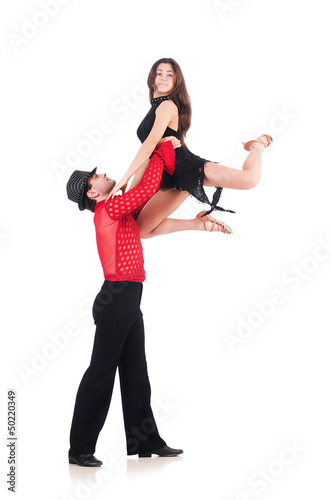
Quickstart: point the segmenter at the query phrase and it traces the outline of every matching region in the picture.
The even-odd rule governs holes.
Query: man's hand
[[[173,145],[174,149],[181,147],[181,143],[180,140],[173,136],[169,136],[164,138],[159,141],[158,145],[164,142],[171,140]]]
[[[115,185],[113,189],[108,196],[106,200],[106,201],[110,198],[114,198],[115,194],[120,190],[122,191],[122,194],[124,194],[126,190],[128,182],[128,180],[122,178],[120,182]]]

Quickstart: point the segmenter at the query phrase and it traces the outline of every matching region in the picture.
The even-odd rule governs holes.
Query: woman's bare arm
[[[130,185],[129,190],[137,186],[141,180],[149,163],[149,159],[147,159],[143,164],[137,171],[135,174],[131,184]]]

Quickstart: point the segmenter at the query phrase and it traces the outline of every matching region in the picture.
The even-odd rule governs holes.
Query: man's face
[[[106,198],[116,184],[115,181],[107,177],[105,173],[99,174],[95,173],[89,177],[88,181],[88,185],[93,186],[87,191],[87,195],[90,191],[94,194],[97,193],[97,197]]]

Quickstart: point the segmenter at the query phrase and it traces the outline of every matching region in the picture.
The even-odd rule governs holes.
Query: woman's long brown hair
[[[161,58],[153,64],[149,74],[147,82],[149,89],[150,102],[152,103],[152,100],[154,92],[154,83],[158,66],[162,63],[166,63],[171,65],[176,76],[176,80],[175,85],[169,96],[177,106],[179,118],[178,127],[178,136],[182,146],[186,147],[184,139],[188,130],[191,125],[191,119],[192,111],[190,98],[188,94],[184,78],[180,67],[174,59],[170,58]]]

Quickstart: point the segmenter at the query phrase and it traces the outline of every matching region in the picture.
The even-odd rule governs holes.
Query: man
[[[142,283],[145,279],[143,253],[138,226],[135,221],[144,205],[159,189],[163,168],[173,172],[175,159],[173,144],[168,141],[158,146],[151,159],[139,184],[128,192],[114,198],[108,196],[116,183],[104,174],[96,174],[96,167],[92,172],[74,171],[67,184],[67,194],[69,199],[77,203],[80,210],[88,209],[94,212],[97,245],[105,280],[93,304],[93,316],[96,326],[91,362],[82,379],[77,393],[70,435],[69,463],[90,467],[99,466],[103,463],[94,456],[96,443],[109,409],[117,366],[119,371],[123,413],[128,455],[139,454],[139,457],[150,457],[153,453],[162,456],[176,456],[184,451],[168,447],[159,434],[150,404],[151,389],[148,376],[144,344],[144,327],[140,305],[142,290]]]

